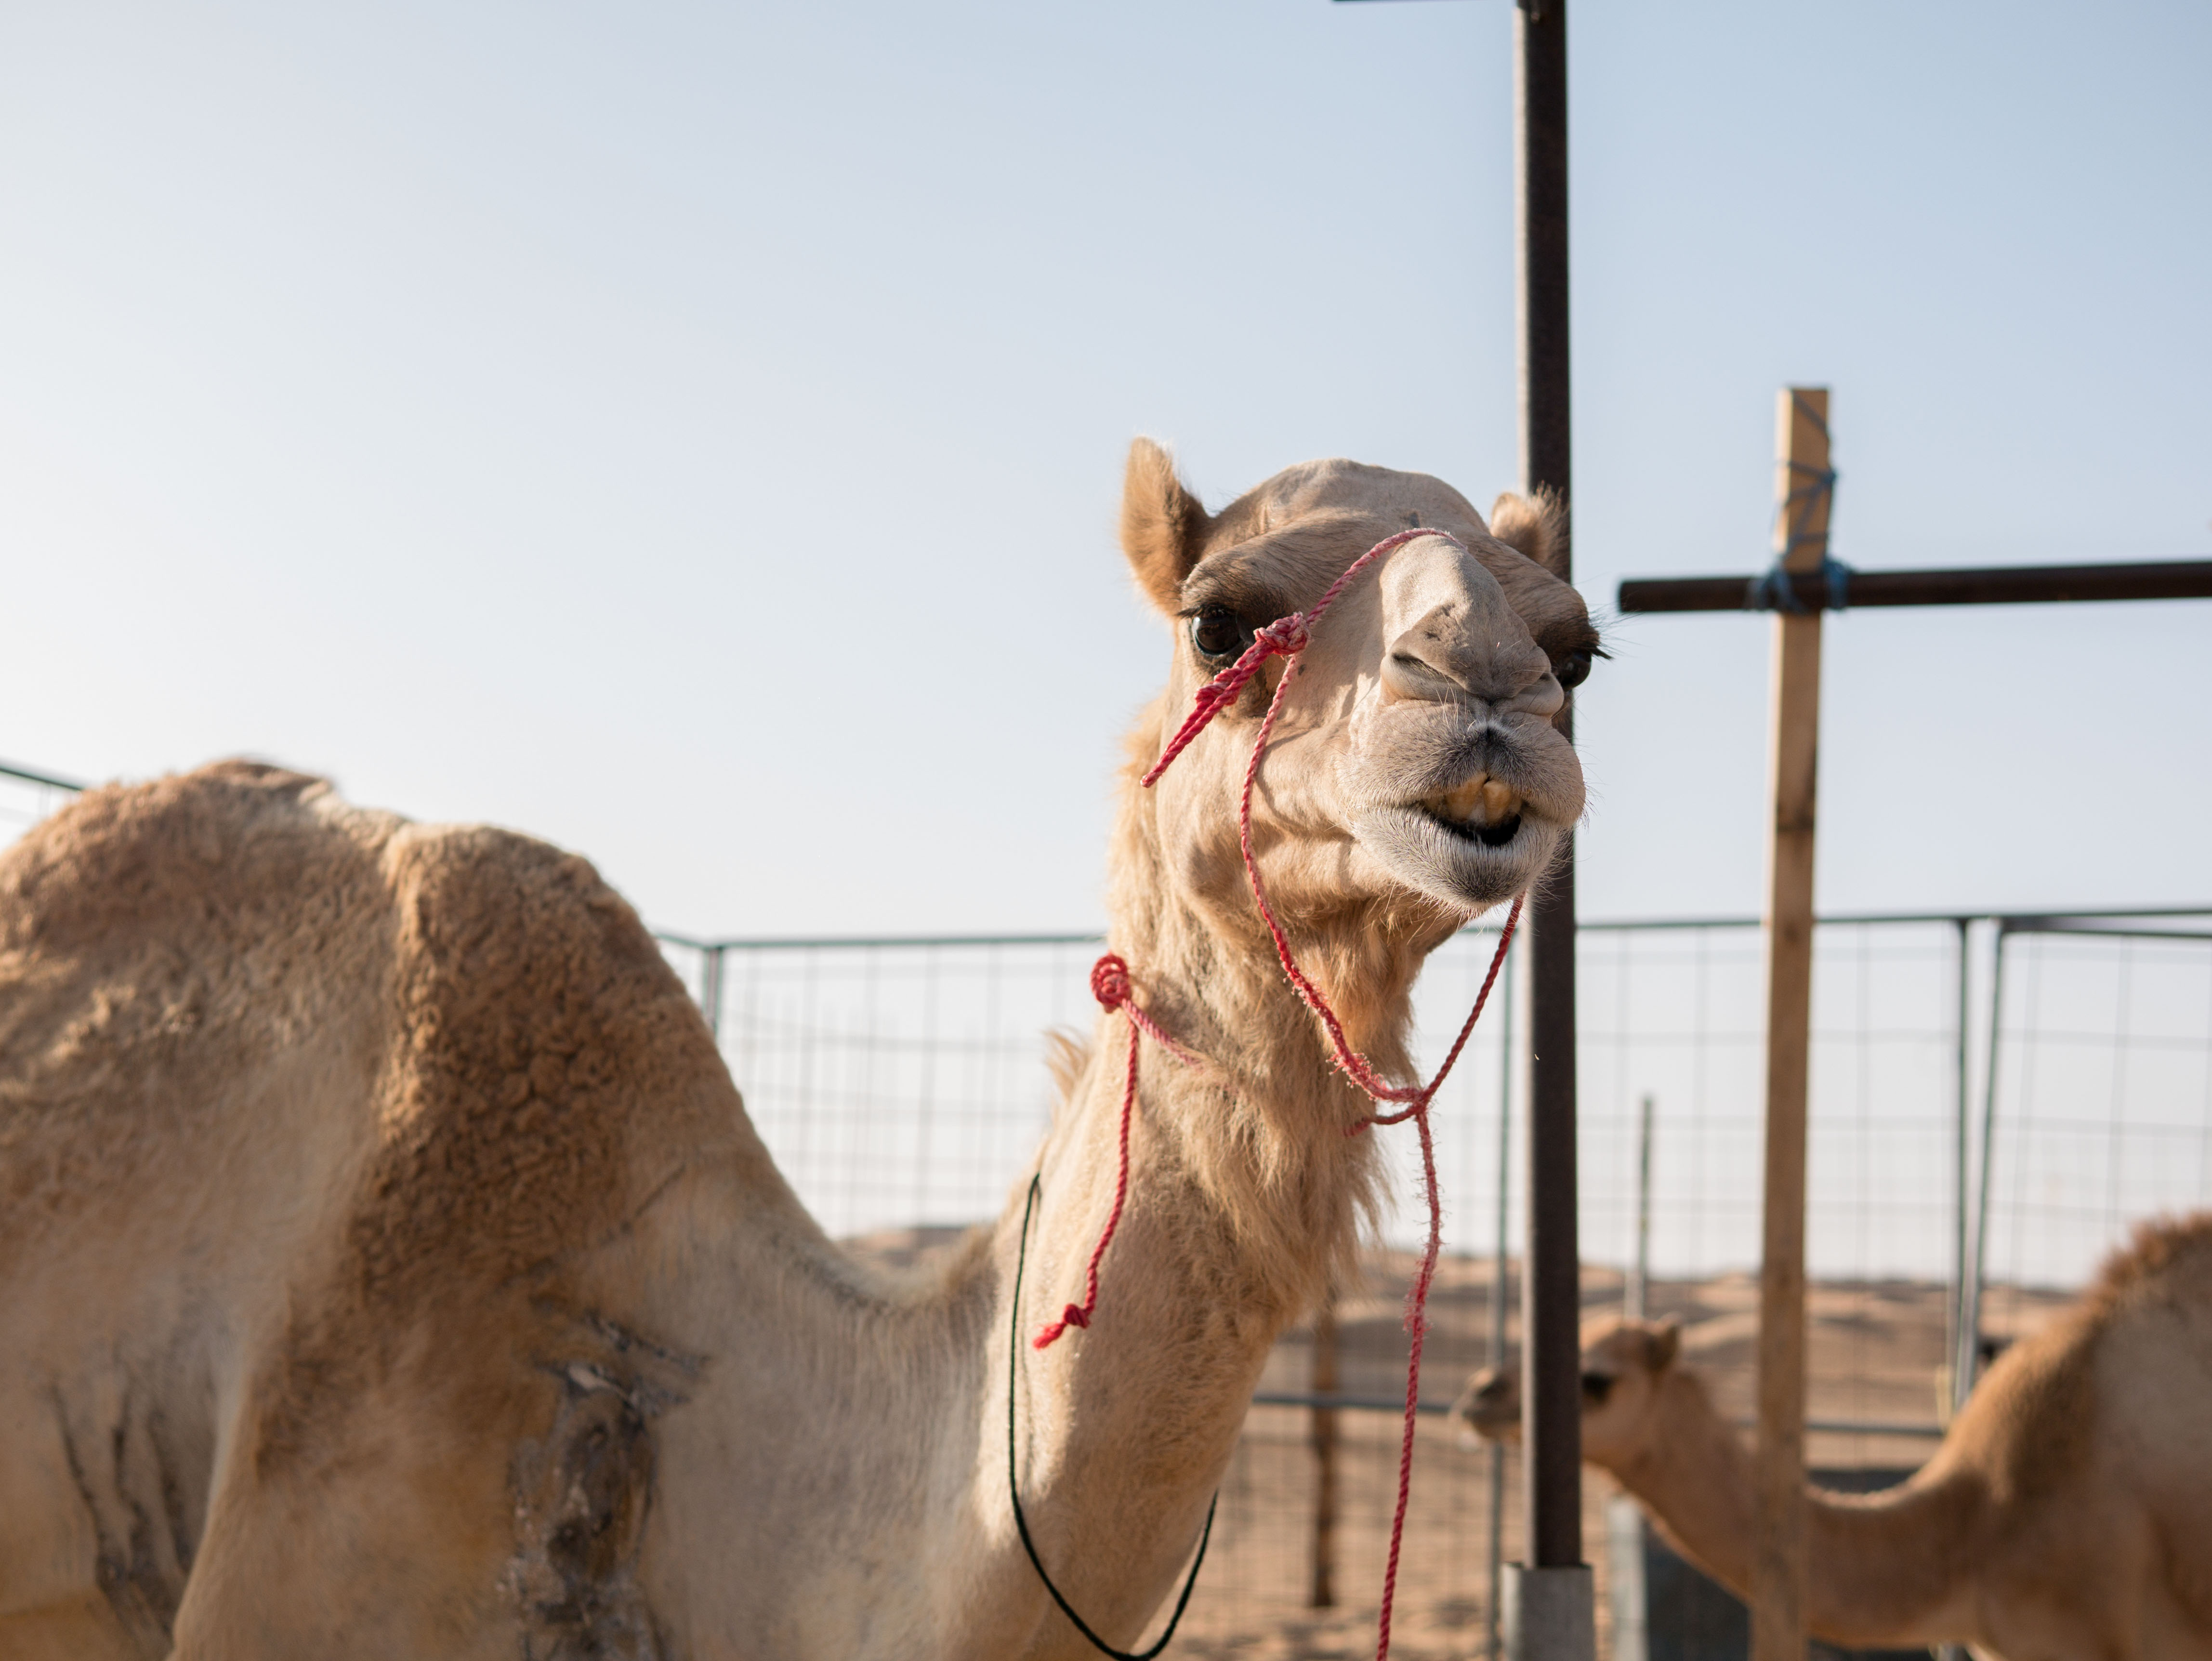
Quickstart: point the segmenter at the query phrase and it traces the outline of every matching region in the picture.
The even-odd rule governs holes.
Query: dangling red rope
[[[1086,1293],[1082,1305],[1067,1304],[1060,1318],[1045,1326],[1033,1344],[1039,1351],[1051,1346],[1069,1327],[1087,1328],[1097,1302],[1099,1265],[1116,1231],[1125,1203],[1128,1183],[1128,1140],[1137,1089],[1139,1033],[1145,1032],[1188,1065],[1197,1065],[1199,1058],[1170,1039],[1133,1001],[1127,964],[1115,953],[1108,952],[1094,964],[1091,979],[1092,994],[1109,1013],[1121,1008],[1128,1015],[1129,1027],[1124,1090],[1119,1123],[1117,1182],[1109,1218],[1086,1267]]]
[[[1428,535],[1465,547],[1443,531],[1423,528],[1401,532],[1379,542],[1348,566],[1310,611],[1288,615],[1257,631],[1251,647],[1196,693],[1193,709],[1141,782],[1149,788],[1222,709],[1231,706],[1271,655],[1288,659],[1260,727],[1243,775],[1238,813],[1241,854],[1251,889],[1288,980],[1326,1028],[1334,1062],[1372,1101],[1403,1104],[1401,1112],[1365,1115],[1345,1133],[1358,1135],[1372,1125],[1416,1123],[1430,1220],[1425,1253],[1407,1298],[1408,1366],[1396,1497],[1378,1624],[1377,1661],[1387,1661],[1404,1524],[1409,1499],[1420,1366],[1426,1329],[1425,1309],[1440,1254],[1441,1211],[1429,1108],[1467,1043],[1498,977],[1521,916],[1526,895],[1516,896],[1478,996],[1439,1069],[1425,1086],[1392,1086],[1348,1043],[1338,1018],[1320,989],[1300,970],[1267,897],[1252,846],[1250,816],[1252,791],[1274,723],[1316,626],[1351,582],[1372,563],[1402,545]],[[1176,1043],[1133,1001],[1127,962],[1109,952],[1092,969],[1091,990],[1106,1010],[1123,1010],[1131,1023],[1119,1131],[1117,1183],[1109,1219],[1087,1264],[1085,1301],[1071,1305],[1034,1341],[1036,1348],[1047,1348],[1070,1327],[1087,1327],[1097,1305],[1099,1266],[1119,1225],[1128,1188],[1128,1135],[1136,1098],[1139,1033],[1147,1034],[1188,1065],[1200,1059]]]

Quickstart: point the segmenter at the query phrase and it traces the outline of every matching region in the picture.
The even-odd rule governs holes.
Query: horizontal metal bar
[[[2212,931],[2133,928],[2112,925],[2098,916],[2001,916],[1996,920],[2002,934],[2051,934],[2150,940],[2212,941]]]
[[[90,788],[84,783],[49,775],[0,761],[0,775],[44,787],[80,793]]]
[[[1255,1393],[1252,1405],[1402,1414],[1404,1405],[1403,1396],[1370,1396],[1334,1393],[1285,1391]],[[1905,1437],[1942,1440],[1946,1433],[1942,1427],[1925,1422],[1808,1419],[1805,1427],[1809,1433]],[[1417,1406],[1417,1413],[1426,1415],[1449,1415],[1450,1403],[1425,1399]],[[1738,1423],[1747,1427],[1753,1421],[1741,1419]]]
[[[1252,1405],[1384,1412],[1403,1414],[1404,1396],[1364,1396],[1331,1393],[1298,1392],[1260,1392],[1252,1396]],[[1441,1415],[1449,1413],[1450,1403],[1425,1399],[1418,1404],[1416,1412],[1428,1415]]]
[[[1944,605],[2053,603],[2212,598],[2212,560],[1849,572],[1843,595],[1849,609]],[[1766,580],[1766,573],[1754,575],[1626,580],[1618,588],[1618,608],[1622,613],[1707,612],[1764,609],[1752,603],[1755,585]],[[1794,574],[1790,580],[1794,597],[1808,611],[1827,608],[1830,599],[1828,576],[1815,571]]]
[[[1930,1422],[1808,1419],[1805,1422],[1806,1432],[1812,1433],[1903,1437],[1941,1440],[1948,1433],[1943,1427]],[[1733,1421],[1740,1429],[1755,1429],[1756,1420],[1741,1416]]]
[[[779,951],[791,950],[1006,946],[1103,944],[1106,937],[1103,933],[791,937],[739,937],[702,939],[656,929],[655,937],[665,942],[697,950]]]
[[[1815,919],[1817,926],[1957,923],[1979,922],[2008,922],[2018,928],[2046,920],[2176,918],[2212,916],[2212,905],[2192,904],[2160,907],[2080,908],[2031,914],[2008,914],[1991,909],[1938,912],[1882,912],[1823,914]],[[1739,915],[1723,916],[1578,921],[1577,931],[1624,932],[1760,928],[1764,920],[1755,916]]]
[[[1851,1435],[1907,1437],[1941,1440],[1947,1433],[1944,1427],[1934,1424],[1896,1421],[1808,1419],[1805,1428],[1808,1433]]]

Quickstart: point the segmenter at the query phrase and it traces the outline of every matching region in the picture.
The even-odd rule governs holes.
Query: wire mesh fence
[[[831,1233],[852,1238],[888,1229],[969,1223],[999,1213],[1012,1183],[1044,1131],[1051,1106],[1043,1062],[1045,1033],[1081,1021],[1090,1003],[1086,976],[1097,947],[1082,937],[912,943],[788,944],[702,948],[668,941],[668,956],[705,1002],[753,1119],[809,1207]]]
[[[72,800],[82,787],[75,782],[9,764],[0,763],[0,846],[14,839],[26,829]]]
[[[1980,1325],[2007,1336],[2033,1323],[2039,1290],[2079,1287],[2138,1220],[2204,1207],[2212,1195],[2212,918],[2198,917],[2023,917],[2002,920],[1991,976],[1989,1062],[1980,1083],[1989,1153],[1977,1171],[1982,1190],[1978,1224],[1984,1254]]]
[[[1808,1232],[1814,1460],[1828,1467],[1911,1466],[1925,1457],[1949,1409],[1960,1275],[1973,1280],[1977,1178],[1987,1168],[1987,1282],[1978,1326],[2004,1337],[2046,1318],[2144,1215],[2212,1204],[2212,936],[2188,933],[2188,917],[1838,919],[1816,930]],[[834,1232],[866,1239],[995,1215],[1050,1117],[1044,1031],[1091,1024],[1085,979],[1095,938],[971,940],[668,943],[669,956],[705,998],[751,1110],[797,1189]],[[1750,1415],[1763,1104],[1762,934],[1753,920],[1584,926],[1580,935],[1582,1220],[1587,1304],[1616,1305],[1646,1215],[1650,1309],[1685,1320],[1686,1352],[1712,1376],[1723,1410]],[[1378,1584],[1395,1442],[1388,1415],[1340,1409],[1334,1580],[1339,1607],[1312,1609],[1317,1482],[1312,1409],[1281,1404],[1312,1391],[1310,1333],[1296,1332],[1273,1359],[1224,1494],[1216,1547],[1185,1628],[1196,1653],[1356,1654]],[[1434,1111],[1450,1266],[1432,1314],[1431,1393],[1442,1400],[1488,1354],[1493,1239],[1519,1238],[1522,1205],[1511,1154],[1501,1166],[1498,1114],[1517,1098],[1514,999],[1484,1024]],[[1423,1425],[1398,1647],[1409,1656],[1480,1651],[1488,1631],[1488,1469],[1434,1418]],[[1341,1301],[1339,1396],[1385,1402],[1401,1388],[1400,1292],[1419,1219],[1409,1208],[1387,1226],[1364,1284]],[[1417,993],[1418,1053],[1432,1067],[1486,970],[1495,933],[1469,930],[1435,954]],[[1410,1138],[1385,1144],[1410,1207]],[[1649,1193],[1640,1192],[1645,1099],[1650,1098]],[[1518,1335],[1509,1276],[1508,1335]]]
[[[2212,940],[2178,912],[2158,917],[1882,918],[1825,922],[1817,931],[1808,1261],[1822,1280],[1949,1281],[1961,1244],[1961,1123],[1986,1114],[1991,958],[2000,934],[2006,957],[1991,1198],[1991,1264],[2000,1278],[2058,1287],[2081,1284],[2132,1217],[2203,1203],[2212,1183]],[[750,1112],[801,1195],[834,1234],[969,1222],[995,1213],[1050,1117],[1045,1033],[1091,1027],[1087,970],[1100,946],[1096,935],[702,943],[666,935],[664,950],[709,1013]],[[1753,1266],[1759,1255],[1762,943],[1755,921],[1729,920],[1585,925],[1580,929],[1582,1212],[1585,1256],[1622,1266],[1634,1256],[1640,1106],[1654,1101],[1649,1265],[1660,1279],[1700,1279]],[[1492,1016],[1480,1028],[1435,1111],[1452,1248],[1486,1254],[1502,1189],[1518,1235],[1521,1196],[1500,1177],[1495,1117],[1504,1089],[1505,1022]],[[1462,934],[1435,954],[1417,992],[1418,1052],[1432,1066],[1486,969],[1496,933],[1482,928]],[[1420,1220],[1407,1213],[1388,1238],[1406,1244]],[[1402,1175],[1411,1150],[1392,1144]]]
[[[1908,1466],[1924,1457],[1953,1399],[1957,1358],[2045,1320],[2144,1217],[2212,1205],[2212,913],[1832,919],[1816,930],[1808,1225],[1814,1463]],[[755,1122],[793,1186],[830,1231],[866,1250],[911,1256],[1000,1211],[1051,1117],[1045,1033],[1090,1026],[1093,936],[710,943],[664,935],[664,951],[706,1009]],[[1685,1320],[1685,1352],[1712,1378],[1722,1409],[1748,1417],[1755,1325],[1763,1078],[1761,930],[1752,919],[1584,925],[1580,934],[1581,1219],[1586,1305],[1617,1305],[1629,1267],[1643,1263],[1650,1311]],[[1331,1417],[1338,1498],[1328,1555],[1336,1607],[1315,1609],[1318,1416],[1311,1333],[1299,1330],[1272,1357],[1224,1490],[1214,1547],[1181,1640],[1193,1654],[1290,1657],[1361,1654],[1370,1640],[1395,1470],[1395,1424],[1387,1414],[1342,1406]],[[1519,1138],[1498,1134],[1519,1097],[1526,1005],[1514,970],[1434,1110],[1448,1259],[1432,1312],[1429,1395],[1446,1400],[1469,1368],[1490,1359],[1496,1241],[1520,1237]],[[1435,1415],[1424,1419],[1395,1647],[1404,1656],[1466,1656],[1484,1649],[1491,1619],[1491,1469]],[[1406,1204],[1339,1303],[1335,1398],[1387,1402],[1401,1389],[1401,1297],[1418,1227],[1410,1136],[1383,1143]],[[1431,1068],[1480,984],[1496,934],[1479,928],[1446,943],[1417,988],[1418,1055]],[[0,767],[0,843],[68,799],[67,782]],[[1504,1279],[1507,1345],[1518,1335],[1511,1275]],[[1595,1552],[1601,1530],[1595,1485],[1587,1536]],[[1514,1506],[1505,1506],[1501,1548],[1514,1549]]]

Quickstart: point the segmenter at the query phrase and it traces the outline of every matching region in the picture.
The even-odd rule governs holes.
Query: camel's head
[[[1434,478],[1334,459],[1291,468],[1212,515],[1182,483],[1161,447],[1140,438],[1129,454],[1121,517],[1122,545],[1146,594],[1176,624],[1176,642],[1160,735],[1174,732],[1200,686],[1238,658],[1264,624],[1314,606],[1333,581],[1370,545],[1413,526],[1449,532],[1407,542],[1360,575],[1317,627],[1282,711],[1252,800],[1255,837],[1271,896],[1292,927],[1377,919],[1400,909],[1448,928],[1527,888],[1540,876],[1584,804],[1581,768],[1562,727],[1571,690],[1586,676],[1600,644],[1581,599],[1547,564],[1563,554],[1563,530],[1549,504],[1501,496],[1490,524],[1455,490]],[[1156,785],[1162,835],[1193,897],[1245,908],[1235,833],[1235,801],[1259,725],[1284,666],[1275,658]]]
[[[1609,1320],[1587,1327],[1581,1354],[1581,1428],[1583,1458],[1611,1469],[1635,1457],[1648,1437],[1660,1385],[1680,1354],[1680,1323]],[[1522,1395],[1518,1366],[1486,1368],[1474,1374],[1451,1410],[1454,1418],[1474,1435],[1493,1441],[1517,1440],[1522,1428]]]

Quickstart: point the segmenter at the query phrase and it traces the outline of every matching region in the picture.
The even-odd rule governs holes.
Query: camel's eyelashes
[[[1196,651],[1203,657],[1217,660],[1237,658],[1252,645],[1255,635],[1253,627],[1225,606],[1210,604],[1196,612],[1190,619],[1190,637]]]

